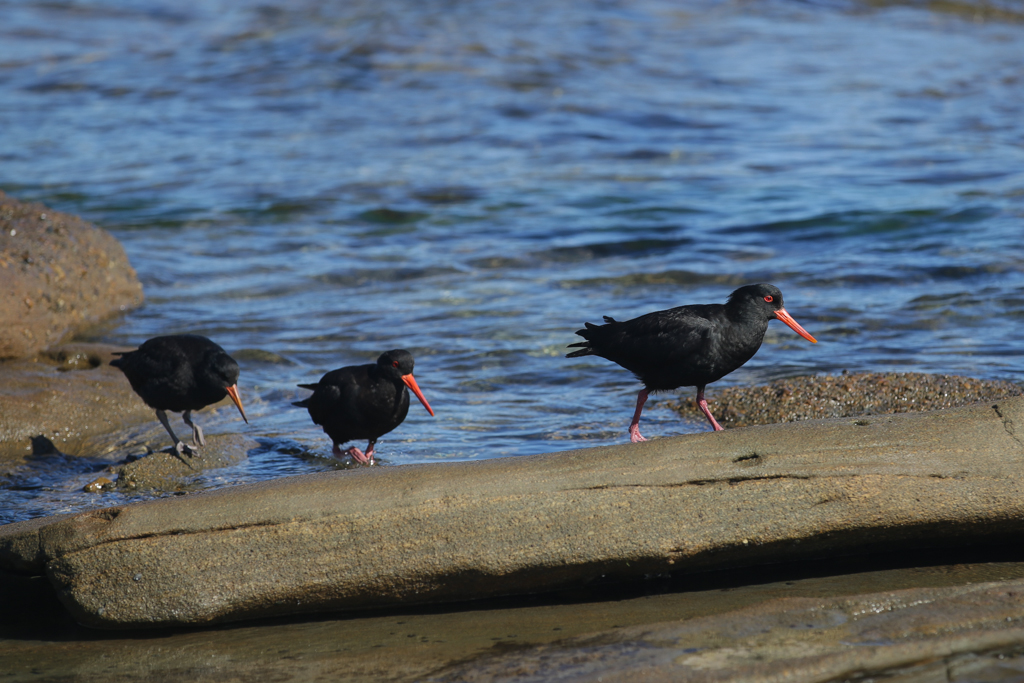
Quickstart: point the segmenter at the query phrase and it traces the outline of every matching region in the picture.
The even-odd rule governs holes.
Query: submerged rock
[[[801,420],[875,415],[954,408],[987,400],[1000,399],[1022,395],[1022,388],[1010,382],[981,380],[968,377],[917,373],[846,373],[838,375],[824,375],[783,379],[764,385],[749,387],[729,387],[707,393],[710,409],[724,428],[792,422]],[[667,401],[668,406],[684,416],[705,421],[694,400]]]
[[[171,448],[149,454],[109,468],[107,474],[117,478],[111,482],[108,476],[99,477],[93,484],[107,478],[109,484],[101,484],[96,490],[153,490],[172,491],[179,490],[195,475],[202,471],[233,465],[245,459],[249,451],[259,446],[258,442],[239,434],[219,434],[206,436],[207,443],[196,456],[179,455]]]
[[[88,326],[108,317],[141,305],[143,298],[142,288],[120,243],[107,232],[75,216],[55,211],[39,203],[23,203],[0,192],[0,298],[0,359],[27,357],[49,348]]]

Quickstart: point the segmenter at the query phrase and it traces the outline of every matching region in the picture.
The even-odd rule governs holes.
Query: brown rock
[[[114,482],[109,478],[101,476],[95,479],[83,487],[83,491],[90,493],[97,493],[105,489],[105,488],[110,489],[114,487]]]
[[[239,434],[211,435],[206,437],[207,444],[199,450],[199,454],[192,456],[185,455],[179,456],[171,447],[111,468],[111,473],[116,475],[116,481],[108,488],[122,490],[156,490],[171,491],[182,490],[191,478],[201,471],[229,466],[245,459],[249,451],[259,446],[258,442]],[[163,443],[170,443],[162,428],[159,435]],[[201,414],[196,419],[203,419]]]
[[[142,289],[122,247],[112,235],[77,217],[54,211],[39,203],[23,203],[0,192],[0,297],[0,359],[26,357],[51,347],[83,328],[105,318],[141,305],[143,298]]]
[[[17,524],[0,528],[0,567],[46,573],[65,605],[81,623],[107,628],[190,625],[309,611],[370,608],[528,593],[574,585],[604,576],[632,577],[671,571],[698,571],[831,555],[959,545],[1019,535],[1024,529],[1024,447],[1014,426],[1024,420],[1024,398],[960,409],[873,418],[805,422],[691,435],[636,444],[507,459],[323,473],[78,514],[49,523]]]
[[[68,455],[96,455],[96,445],[89,442],[91,437],[112,432],[129,425],[155,420],[154,412],[133,391],[121,371],[108,365],[114,352],[123,348],[97,344],[67,344],[28,360],[13,360],[0,363],[0,463],[15,464],[42,448],[53,448]]]

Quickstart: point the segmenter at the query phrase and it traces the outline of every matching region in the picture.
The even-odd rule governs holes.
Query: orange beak
[[[412,374],[408,374],[401,377],[402,381],[409,387],[430,414],[434,417],[434,412],[425,398]]]
[[[237,385],[233,385],[226,388],[228,394],[237,407],[243,419],[248,424],[247,418],[245,414],[237,388]]]
[[[799,335],[813,343],[818,341],[799,325],[788,313],[785,309],[778,309],[775,314],[777,319],[778,319],[794,330]]]

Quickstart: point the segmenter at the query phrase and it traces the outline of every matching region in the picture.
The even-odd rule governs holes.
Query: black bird
[[[362,464],[373,464],[374,447],[377,440],[400,425],[407,416],[410,403],[408,388],[412,391],[430,414],[434,413],[413,376],[414,360],[408,350],[396,349],[381,354],[376,363],[357,366],[348,366],[328,372],[315,384],[298,384],[303,388],[310,389],[314,392],[310,397],[292,404],[307,409],[314,423],[323,427],[323,431],[333,440],[333,456],[340,458],[347,454]],[[368,439],[368,446],[365,454],[354,445],[342,453],[338,445],[357,439]]]
[[[575,332],[588,341],[568,345],[582,349],[569,353],[566,357],[597,355],[612,361],[631,371],[644,385],[637,398],[636,408],[629,430],[632,442],[645,441],[638,428],[641,412],[650,392],[675,389],[681,386],[697,386],[697,403],[716,431],[722,430],[708,408],[704,395],[705,387],[737,369],[754,356],[761,344],[770,319],[778,319],[809,341],[816,343],[816,339],[804,330],[784,309],[782,292],[770,283],[742,286],[731,294],[726,304],[697,304],[652,312],[622,323],[604,315],[605,325],[585,324],[585,329]]]
[[[175,451],[180,455],[187,450],[190,456],[194,454],[196,446],[206,446],[202,429],[191,420],[191,412],[221,401],[226,396],[230,396],[244,419],[248,423],[237,389],[239,365],[218,345],[205,337],[197,335],[169,335],[149,339],[136,350],[117,354],[121,356],[109,363],[120,369],[128,379],[133,389],[148,405],[156,410],[156,415],[173,440]],[[168,421],[166,411],[181,412],[183,421],[193,430],[193,447],[188,446],[178,439]]]

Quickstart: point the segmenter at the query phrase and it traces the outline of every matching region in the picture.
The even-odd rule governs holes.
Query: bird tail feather
[[[582,343],[571,344],[567,346],[572,347],[584,347],[579,350],[568,353],[565,357],[570,358],[585,356],[594,354],[593,349],[589,346],[589,342],[580,342]]]
[[[578,330],[576,334],[583,337],[588,340],[567,345],[569,348],[580,347],[580,350],[574,351],[566,354],[566,358],[571,358],[585,356],[593,354],[593,350],[590,345],[589,336],[589,331],[595,327],[595,326],[590,323],[585,323],[585,329]]]
[[[310,399],[308,396],[307,398],[302,400],[303,401],[292,402],[292,405],[299,407],[308,408]],[[315,390],[318,388],[319,384],[298,384],[297,386],[304,389]]]
[[[586,341],[568,345],[568,347],[581,347],[579,350],[566,354],[567,358],[579,357],[596,354],[589,341],[591,332],[601,326],[593,324],[589,322],[584,322],[584,329],[577,330],[576,334],[583,337]],[[612,323],[617,322],[609,316],[603,316],[605,323]]]

